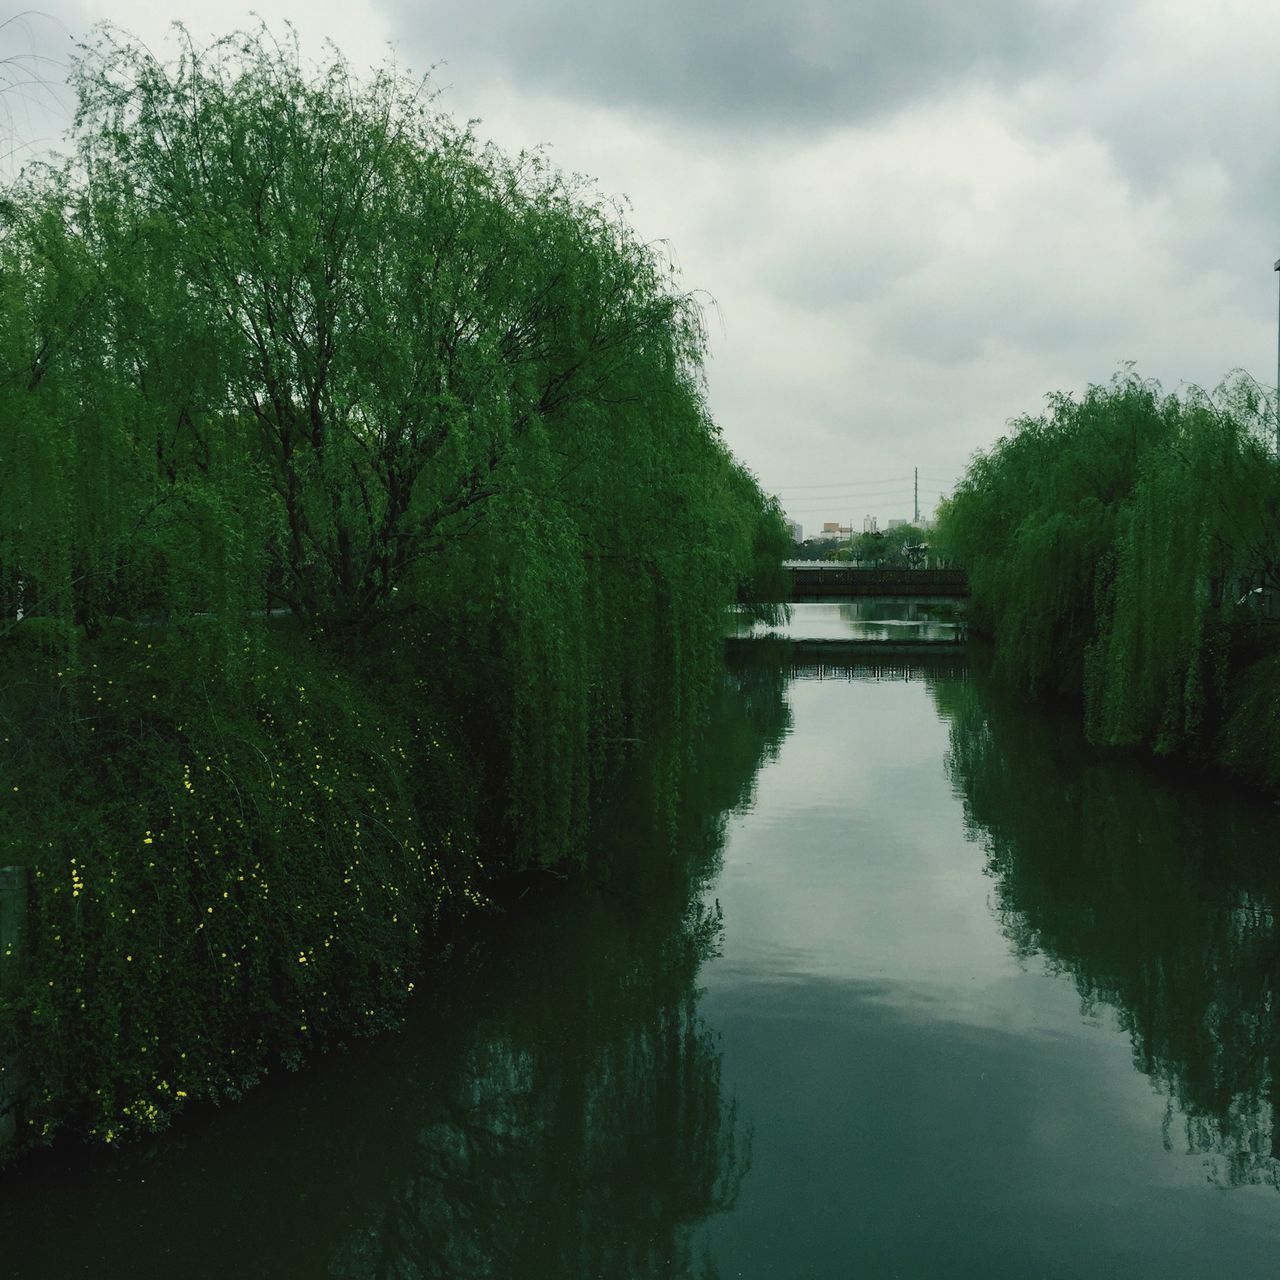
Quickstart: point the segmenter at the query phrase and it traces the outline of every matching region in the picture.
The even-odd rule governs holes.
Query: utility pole
[[[1280,303],[1278,303],[1277,354],[1277,380],[1275,417],[1276,443],[1277,454],[1280,455]],[[1276,259],[1274,267],[1275,272],[1280,272],[1280,259]]]
[[[920,518],[919,502],[918,479],[918,466],[914,468],[914,525],[919,528]],[[1280,263],[1277,263],[1277,270],[1280,270]]]

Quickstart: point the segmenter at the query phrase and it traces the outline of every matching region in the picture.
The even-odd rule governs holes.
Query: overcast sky
[[[1170,389],[1188,381],[1211,387],[1237,367],[1274,386],[1280,241],[1280,4],[1267,0],[877,0],[733,0],[659,0],[641,7],[596,0],[491,0],[485,5],[406,0],[261,0],[252,7],[275,29],[291,19],[313,53],[329,38],[361,69],[393,52],[401,66],[433,74],[445,106],[511,151],[545,144],[560,167],[594,176],[603,192],[628,196],[641,235],[670,241],[687,285],[708,298],[710,402],[730,446],[809,531],[826,519],[910,516],[912,468],[919,467],[923,513],[1015,414],[1039,411],[1046,393],[1106,381],[1126,360]],[[63,59],[92,23],[109,16],[161,54],[174,48],[165,24],[180,17],[200,36],[251,24],[250,9],[200,0],[54,0],[46,11],[5,28],[5,52]],[[9,125],[17,143],[36,145],[52,130],[47,102],[29,109],[11,92]],[[8,63],[12,85],[26,64]]]

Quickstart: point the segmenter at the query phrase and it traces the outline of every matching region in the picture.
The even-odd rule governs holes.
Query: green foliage
[[[265,642],[252,676],[234,695],[216,680],[200,678],[146,627],[83,645],[81,666],[44,669],[39,651],[22,653],[28,702],[21,741],[6,743],[12,761],[0,821],[9,834],[3,857],[35,869],[29,996],[5,1029],[5,1048],[19,1050],[35,1088],[23,1118],[31,1134],[46,1137],[67,1124],[109,1141],[158,1126],[183,1099],[213,1099],[238,1092],[268,1066],[348,1034],[387,1025],[417,974],[423,941],[442,911],[479,903],[479,861],[469,839],[473,804],[469,777],[420,689],[410,705],[390,705],[385,690],[337,671],[307,644],[276,634]],[[3,704],[13,710],[21,692],[9,688]],[[71,720],[58,714],[59,703],[78,709]]]
[[[916,567],[921,562],[928,539],[924,531],[916,525],[900,524],[883,531],[865,532],[854,537],[840,555],[841,559],[851,559],[865,566],[900,568]]]
[[[1206,707],[1221,699],[1227,677],[1233,619],[1239,614],[1238,597],[1273,574],[1273,562],[1280,549],[1275,465],[1256,434],[1251,434],[1247,407],[1243,413],[1194,393],[1181,402],[1168,445],[1148,456],[1117,529],[1114,576],[1098,641],[1089,654],[1089,723],[1093,737],[1109,743],[1151,743],[1163,753],[1202,741]]]
[[[1020,418],[988,454],[977,456],[940,514],[938,543],[969,570],[973,625],[995,635],[998,671],[1026,689],[1083,697],[1087,730],[1095,741],[1116,745],[1146,744],[1163,753],[1206,748],[1232,666],[1232,637],[1241,619],[1238,598],[1258,585],[1279,586],[1280,506],[1274,461],[1264,443],[1271,411],[1245,379],[1223,385],[1213,397],[1194,389],[1181,396],[1162,396],[1157,386],[1127,373],[1105,387],[1092,386],[1080,401],[1056,395],[1041,418]]]
[[[1229,708],[1216,750],[1218,757],[1230,772],[1247,782],[1273,792],[1280,792],[1280,654],[1273,654],[1245,666],[1230,684]]]
[[[338,57],[317,72],[263,33],[184,48],[171,66],[107,28],[73,75],[80,96],[74,160],[34,171],[6,193],[0,237],[0,681],[11,861],[38,867],[31,1013],[0,1027],[0,1042],[27,1042],[41,1132],[65,1124],[107,1135],[160,1122],[171,1100],[235,1090],[275,1058],[389,1018],[437,913],[476,904],[483,874],[585,857],[588,813],[610,766],[659,721],[675,729],[663,768],[675,777],[718,682],[724,612],[737,601],[767,612],[785,598],[782,513],[726,450],[704,404],[702,318],[666,260],[636,238],[619,209],[535,156],[506,157],[434,109],[425,88],[388,70],[360,83]]]

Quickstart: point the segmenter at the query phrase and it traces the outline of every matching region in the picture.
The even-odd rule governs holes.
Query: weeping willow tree
[[[636,238],[617,208],[535,156],[506,157],[436,110],[424,88],[386,71],[361,84],[339,59],[316,74],[263,34],[184,48],[172,66],[108,30],[78,68],[77,159],[61,170],[39,172],[10,202],[5,388],[18,429],[6,456],[6,616],[49,617],[74,637],[120,618],[206,619],[200,634],[220,635],[219,669],[246,649],[256,612],[283,607],[313,635],[361,647],[396,621],[424,611],[483,629],[510,679],[511,739],[531,745],[511,764],[516,787],[594,732],[621,733],[646,702],[651,667],[677,690],[706,683],[724,604],[780,596],[781,514],[725,450],[704,405],[702,317],[665,260]]]
[[[969,568],[974,626],[998,635],[998,661],[1003,670],[1031,690],[1061,691],[1079,687],[1084,649],[1096,631],[1095,574],[1113,546],[1118,505],[1133,488],[1141,456],[1164,440],[1167,429],[1155,387],[1128,377],[1107,388],[1092,386],[1079,402],[1065,395],[1051,396],[1046,414],[1014,420],[1009,434],[974,459],[940,514],[937,539],[949,554]]]
[[[1002,673],[1023,688],[1082,697],[1087,731],[1100,744],[1150,746],[1160,753],[1211,750],[1223,718],[1228,680],[1244,662],[1257,656],[1261,595],[1280,586],[1280,494],[1275,463],[1265,442],[1273,414],[1254,384],[1242,377],[1225,384],[1212,396],[1194,389],[1181,396],[1163,396],[1158,386],[1126,372],[1107,387],[1092,386],[1080,400],[1054,395],[1046,414],[1016,420],[1009,435],[974,460],[940,516],[939,542],[969,569],[975,623],[995,638],[995,662]]]
[[[0,702],[10,783],[0,798],[9,861],[36,867],[36,951],[22,999],[0,1006],[3,1041],[24,1044],[39,1099],[28,1119],[37,1134],[70,1123],[109,1138],[163,1120],[176,1094],[206,1098],[238,1088],[277,1056],[387,1020],[440,913],[474,908],[492,871],[586,857],[587,817],[609,770],[660,722],[687,744],[716,687],[723,613],[736,600],[771,609],[786,539],[779,509],[729,453],[705,405],[702,316],[664,257],[637,239],[620,208],[535,155],[505,156],[439,111],[424,86],[387,70],[360,81],[338,56],[317,71],[263,31],[199,47],[185,37],[171,63],[107,28],[73,73],[79,100],[72,158],[12,184],[0,205]],[[119,984],[86,984],[88,972],[115,974]]]
[[[1248,618],[1255,587],[1280,583],[1280,487],[1274,463],[1258,429],[1262,415],[1246,384],[1226,390],[1220,403],[1194,391],[1181,402],[1166,446],[1147,457],[1116,532],[1114,578],[1107,584],[1099,635],[1087,656],[1087,702],[1091,736],[1115,744],[1151,743],[1163,754],[1203,740],[1208,710],[1221,702],[1230,668],[1233,631]]]

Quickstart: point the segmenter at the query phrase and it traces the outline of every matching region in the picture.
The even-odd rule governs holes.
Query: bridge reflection
[[[849,681],[866,679],[900,681],[928,679],[965,679],[970,662],[962,645],[932,642],[906,643],[885,643],[789,640],[764,637],[728,642],[735,670],[744,671],[755,668],[780,669],[791,675],[812,679]]]

